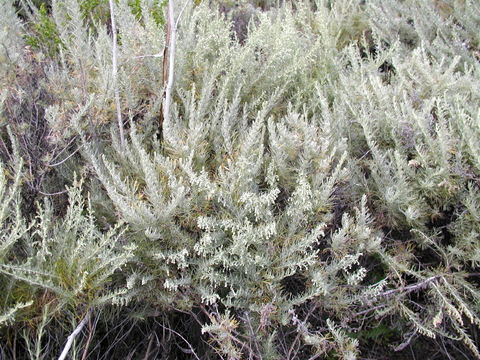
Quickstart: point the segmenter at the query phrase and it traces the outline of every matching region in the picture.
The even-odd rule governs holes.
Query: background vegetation
[[[167,17],[167,0],[0,0],[0,358],[7,359],[260,359],[480,359],[480,272],[480,2],[473,0],[174,1],[174,24]],[[166,71],[164,54],[168,26],[176,26],[173,74]],[[166,104],[167,77],[173,78],[170,110]]]

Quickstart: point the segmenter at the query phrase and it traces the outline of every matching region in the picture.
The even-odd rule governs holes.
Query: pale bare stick
[[[182,8],[179,14],[175,23],[175,27],[177,30],[179,22],[183,13],[187,6],[189,2],[188,0],[187,0]]]
[[[172,89],[173,85],[174,67],[175,50],[176,42],[176,27],[174,21],[174,0],[169,0],[168,4],[167,17],[167,34],[169,31],[169,41],[166,45],[168,50],[168,77],[165,92],[163,111],[163,117],[164,121],[169,122],[169,118],[171,98]]]
[[[157,54],[147,55],[136,56],[132,58],[135,59],[139,59],[143,58],[152,57],[156,58],[163,57],[163,54],[159,54],[161,53]]]
[[[120,142],[123,148],[125,141],[123,123],[121,112],[119,91],[117,81],[117,33],[115,20],[114,13],[114,5],[113,0],[109,0],[110,8],[111,19],[112,35],[112,75],[114,87],[115,104],[116,108],[117,118],[119,128],[120,138]]]
[[[88,311],[86,315],[83,319],[77,326],[73,332],[68,336],[67,341],[60,356],[59,356],[58,360],[65,360],[66,357],[72,345],[75,338],[82,330],[89,320],[92,311]]]

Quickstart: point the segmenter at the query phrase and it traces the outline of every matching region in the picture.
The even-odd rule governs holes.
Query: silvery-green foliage
[[[410,49],[422,46],[426,47],[428,53],[439,61],[446,58],[460,57],[467,66],[475,66],[479,56],[478,51],[480,40],[477,29],[480,25],[478,14],[480,10],[479,2],[472,0],[459,1],[453,0],[442,0],[418,2],[412,0],[400,2],[396,1],[375,1],[368,1],[368,11],[372,14],[370,18],[374,28],[384,40],[391,44],[398,40],[405,46]]]
[[[305,77],[305,71],[315,69],[316,61],[323,57],[326,42],[336,36],[328,26],[323,37],[307,36],[299,32],[291,10],[283,9],[275,15],[263,14],[242,47],[232,40],[223,20],[203,6],[187,10],[180,23],[178,53],[176,80],[179,101],[171,120],[163,124],[163,147],[153,144],[153,151],[145,150],[149,143],[132,123],[131,142],[124,148],[114,142],[114,156],[102,156],[91,146],[87,152],[89,159],[121,218],[127,221],[139,246],[137,255],[152,265],[144,269],[145,273],[132,273],[128,285],[156,302],[185,307],[197,300],[209,305],[220,303],[238,311],[247,309],[255,314],[256,323],[266,305],[275,304],[276,310],[270,317],[284,324],[289,324],[289,310],[311,299],[328,296],[335,300],[334,312],[355,303],[358,293],[347,301],[347,286],[358,286],[365,277],[365,268],[356,268],[362,257],[379,250],[380,240],[367,244],[370,233],[365,199],[358,217],[354,221],[345,215],[342,228],[332,241],[339,247],[347,233],[362,245],[355,251],[339,251],[331,261],[320,262],[320,244],[328,239],[333,220],[333,195],[336,185],[348,179],[345,167],[347,141],[336,134],[334,117],[329,116],[327,101],[319,86],[329,83],[322,72],[318,79]],[[308,88],[314,93],[312,108],[302,108],[301,98]],[[289,279],[298,283],[298,291],[285,287]],[[315,104],[326,112],[312,117]],[[327,7],[316,18],[328,18]],[[268,96],[268,89],[278,89]],[[205,332],[214,331],[206,326]]]
[[[103,234],[96,226],[90,205],[86,203],[81,193],[81,182],[77,182],[69,191],[69,205],[65,216],[59,221],[53,221],[54,217],[51,205],[46,202],[39,210],[37,220],[33,225],[29,243],[26,249],[28,256],[25,261],[2,265],[2,272],[14,278],[50,291],[59,297],[60,303],[74,303],[83,297],[90,298],[92,305],[99,304],[109,297],[115,298],[115,294],[108,295],[105,286],[111,276],[125,264],[131,256],[132,248],[123,246],[119,243],[123,235],[118,225]]]
[[[10,67],[14,66],[21,59],[23,41],[22,36],[22,25],[15,13],[15,9],[11,0],[2,0],[0,3],[0,11],[2,15],[0,19],[0,76],[6,76]]]
[[[47,85],[51,94],[62,100],[46,109],[51,115],[51,126],[57,131],[73,130],[72,113],[78,112],[78,106],[85,107],[83,116],[89,116],[90,120],[80,125],[85,129],[89,126],[95,126],[97,131],[103,126],[111,123],[110,117],[115,114],[114,95],[114,85],[119,88],[122,110],[128,111],[131,117],[152,110],[144,105],[151,101],[158,112],[158,104],[151,94],[162,93],[161,71],[164,31],[152,18],[150,12],[153,7],[159,5],[150,1],[141,2],[144,9],[141,21],[132,14],[132,10],[127,1],[120,1],[115,8],[115,17],[121,43],[118,47],[118,82],[114,84],[112,74],[112,46],[109,25],[101,21],[91,23],[82,13],[82,1],[57,1],[53,0],[51,6],[51,18],[62,44],[58,48],[58,55],[55,62],[46,67]],[[61,141],[73,134],[69,131],[61,135],[56,132],[55,140]],[[33,4],[28,3],[33,12],[37,11]]]
[[[43,319],[37,326],[31,326],[25,329],[22,335],[31,358],[44,359],[43,338],[53,331],[48,324],[54,319],[71,316],[73,321],[84,315],[86,311],[94,311],[108,304],[124,304],[130,300],[125,288],[113,281],[113,277],[132,258],[134,246],[123,243],[123,228],[119,225],[107,230],[101,231],[95,222],[90,204],[82,195],[82,182],[77,182],[68,190],[69,204],[64,217],[56,219],[51,205],[46,201],[39,209],[36,219],[27,222],[21,214],[18,189],[22,176],[22,163],[19,159],[17,167],[12,174],[3,165],[0,178],[1,218],[2,229],[0,257],[1,286],[6,295],[2,299],[0,325],[17,324],[39,317]],[[14,179],[7,181],[7,174]]]
[[[1,228],[0,243],[0,266],[4,266],[8,264],[13,252],[15,246],[26,237],[28,230],[28,226],[21,213],[20,205],[19,190],[22,179],[22,172],[21,174],[22,163],[16,152],[15,157],[18,162],[16,167],[9,167],[2,163],[0,166],[0,224]],[[33,301],[9,301],[7,296],[0,306],[1,311],[0,320],[0,327],[14,322],[16,313],[20,310],[31,305]],[[2,291],[8,291],[7,289],[13,285],[12,280],[1,273],[0,280]]]
[[[296,322],[291,310],[312,301],[349,328],[348,321],[372,306],[379,315],[402,316],[416,333],[432,338],[450,329],[475,353],[474,347],[463,327],[462,315],[476,322],[475,289],[450,267],[465,269],[476,260],[472,241],[456,235],[449,247],[439,246],[443,233],[437,222],[452,211],[475,217],[476,204],[464,190],[471,175],[478,170],[476,118],[478,102],[478,65],[471,61],[472,52],[450,59],[434,41],[427,23],[419,25],[411,31],[422,41],[410,44],[414,50],[405,53],[405,39],[389,38],[379,24],[380,13],[395,5],[368,4],[374,10],[369,19],[363,8],[342,0],[333,4],[318,1],[315,12],[302,3],[294,11],[288,6],[257,15],[248,30],[248,36],[242,44],[235,42],[224,19],[203,4],[187,8],[179,22],[173,116],[162,125],[162,144],[147,139],[149,135],[132,122],[131,141],[124,149],[114,142],[114,154],[102,157],[90,146],[87,155],[121,218],[128,222],[139,247],[138,256],[153,264],[130,276],[129,286],[165,305],[173,301],[182,309],[198,302],[214,307],[220,304],[239,314],[248,310],[255,325],[273,321],[286,326]],[[233,358],[240,343],[233,341],[238,325],[229,314],[217,314],[204,329]],[[431,301],[432,317],[424,316],[404,303],[405,294],[391,290],[404,287],[407,278],[416,279],[406,293],[422,291],[436,292]],[[306,344],[329,333],[337,344],[319,350],[343,349],[340,334],[330,322],[326,332],[296,324]],[[426,248],[441,255],[436,263],[415,268],[415,252]],[[472,221],[451,221],[452,233],[464,234],[472,230]],[[375,259],[382,268],[380,281],[372,282],[368,261]],[[350,199],[342,197],[348,212],[338,214],[336,195],[350,191]],[[448,313],[456,314],[449,323],[433,313],[438,304]],[[393,230],[409,233],[405,239],[391,238]],[[355,356],[356,346],[353,341],[344,356]],[[369,34],[362,32],[372,23],[376,24]],[[436,11],[431,7],[419,5],[421,11]],[[219,328],[231,335],[222,339]],[[476,194],[471,185],[468,194]]]

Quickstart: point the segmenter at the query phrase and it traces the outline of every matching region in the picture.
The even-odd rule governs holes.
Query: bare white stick
[[[189,3],[188,0],[187,0],[182,8],[179,14],[175,23],[175,27],[177,30],[178,26],[178,25],[182,15],[188,4]]]
[[[117,33],[115,20],[114,13],[114,5],[113,0],[109,0],[110,8],[111,19],[112,35],[112,75],[114,87],[115,104],[116,108],[117,118],[119,128],[120,138],[120,142],[123,147],[125,141],[123,124],[121,112],[119,91],[117,81]]]
[[[163,57],[163,54],[159,53],[159,54],[148,55],[144,55],[138,56],[133,57],[133,59],[137,59],[149,57],[154,57],[156,58]]]
[[[67,341],[60,356],[59,356],[58,360],[64,360],[66,357],[71,347],[76,336],[81,332],[83,328],[87,323],[91,314],[91,311],[88,311],[86,316],[84,318],[77,326],[73,332],[68,336]]]
[[[168,79],[165,94],[163,110],[163,118],[165,122],[169,121],[170,106],[171,100],[171,94],[173,85],[174,67],[174,62],[176,39],[176,28],[174,20],[174,0],[169,0],[168,4],[167,19],[168,27],[167,31],[170,31],[169,43],[166,45],[168,49]]]

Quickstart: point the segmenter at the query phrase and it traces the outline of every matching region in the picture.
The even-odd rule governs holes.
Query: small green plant
[[[158,26],[164,26],[165,24],[165,17],[164,13],[166,8],[168,4],[168,0],[156,0],[151,10],[151,14],[154,20]]]
[[[40,49],[45,52],[47,56],[53,57],[58,54],[59,51],[63,44],[59,36],[57,27],[55,23],[49,15],[47,8],[45,3],[41,3],[38,12],[38,17],[32,25],[32,30],[33,34],[29,35],[25,35],[26,44],[35,49]]]
[[[154,0],[149,8],[149,12],[155,22],[157,26],[165,26],[165,17],[164,12],[168,4],[168,0]],[[137,20],[142,20],[142,12],[145,10],[142,7],[142,0],[129,0],[128,4],[130,8],[132,13]]]

